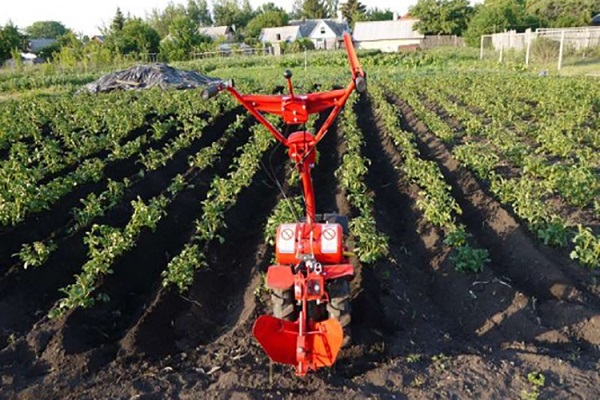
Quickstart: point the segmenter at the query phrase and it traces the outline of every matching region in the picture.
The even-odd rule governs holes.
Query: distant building
[[[223,40],[227,42],[232,42],[235,38],[235,33],[234,29],[230,26],[217,26],[215,27],[200,27],[198,32],[203,35],[211,37],[212,40]]]
[[[259,40],[263,43],[269,43],[273,44],[283,42],[291,43],[297,39],[302,37],[299,26],[282,26],[284,27],[279,27],[263,28],[259,37]]]
[[[57,42],[57,40],[55,39],[44,38],[40,39],[30,39],[28,48],[30,53],[34,53],[35,54],[37,53],[41,50],[50,46],[51,46]]]
[[[343,42],[343,34],[350,30],[346,22],[340,22],[328,19],[316,19],[303,21],[297,20],[291,21],[289,26],[266,28],[262,30],[259,39],[262,43],[268,43],[292,42],[300,38],[306,38],[311,40],[317,49],[335,49],[340,48]]]
[[[384,21],[362,22],[356,22],[354,30],[353,37],[355,44],[358,49],[373,49],[380,50],[384,52],[396,52],[402,49],[415,48],[419,47],[425,36],[417,31],[414,26],[419,20],[408,16],[398,19]]]
[[[90,40],[91,42],[95,42],[101,45],[103,45],[105,42],[105,36],[101,35],[94,35]]]

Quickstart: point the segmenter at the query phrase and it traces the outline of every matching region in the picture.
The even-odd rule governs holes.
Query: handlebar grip
[[[365,77],[361,76],[360,76],[356,78],[355,83],[356,91],[361,94],[367,91],[367,82]]]
[[[221,90],[221,86],[218,84],[211,84],[202,90],[201,95],[202,99],[204,100],[208,100],[216,96]]]

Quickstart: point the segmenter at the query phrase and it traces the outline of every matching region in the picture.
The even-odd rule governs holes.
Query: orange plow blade
[[[343,338],[343,330],[338,321],[331,319],[319,322],[311,322],[304,338],[299,338],[299,323],[282,320],[271,316],[261,316],[256,320],[253,330],[254,335],[269,357],[275,362],[285,364],[294,365],[298,375],[305,375],[308,370],[315,370],[322,367],[329,367],[334,364],[342,344]],[[304,341],[304,351],[302,351],[300,344]]]

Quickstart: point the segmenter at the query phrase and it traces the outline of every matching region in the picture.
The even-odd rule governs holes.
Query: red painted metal
[[[293,287],[295,299],[299,305],[297,321],[286,321],[270,316],[260,316],[253,326],[253,334],[271,359],[276,362],[294,365],[298,376],[304,376],[310,371],[333,365],[341,348],[343,337],[343,328],[334,318],[316,322],[308,313],[308,302],[325,303],[329,301],[329,295],[326,290],[326,281],[353,277],[354,269],[344,254],[341,225],[335,224],[319,224],[316,220],[316,206],[311,171],[316,161],[316,147],[326,134],[353,91],[365,92],[366,88],[366,77],[357,58],[350,35],[345,33],[344,40],[352,76],[347,88],[308,94],[295,94],[291,81],[291,72],[285,72],[289,95],[242,95],[232,85],[222,82],[202,93],[204,98],[210,98],[220,91],[227,90],[280,142],[288,148],[288,155],[295,163],[301,178],[304,193],[306,213],[305,222],[281,225],[278,231],[276,253],[279,265],[270,266],[267,272],[267,287],[279,290],[289,290]],[[316,134],[304,131],[295,132],[286,137],[264,117],[263,113],[279,115],[287,126],[307,123],[309,115],[322,112],[331,109],[328,117]],[[329,237],[336,238],[334,251],[324,251],[323,246],[334,246],[329,242],[318,242]]]

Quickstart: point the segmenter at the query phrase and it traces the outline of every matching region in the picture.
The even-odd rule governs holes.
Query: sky
[[[143,17],[154,8],[163,9],[171,2],[186,4],[187,0],[94,0],[90,1],[80,0],[2,0],[0,7],[0,26],[3,26],[10,20],[20,28],[25,28],[36,21],[53,20],[62,22],[66,27],[74,30],[75,32],[91,36],[100,33],[100,28],[109,25],[118,7],[120,7],[124,14],[131,13],[132,16]],[[375,7],[382,9],[388,9],[403,14],[407,12],[409,6],[415,4],[417,0],[361,0],[368,8]],[[270,1],[291,12],[293,0],[249,0],[254,9],[264,3]],[[208,0],[210,6],[212,1]]]

